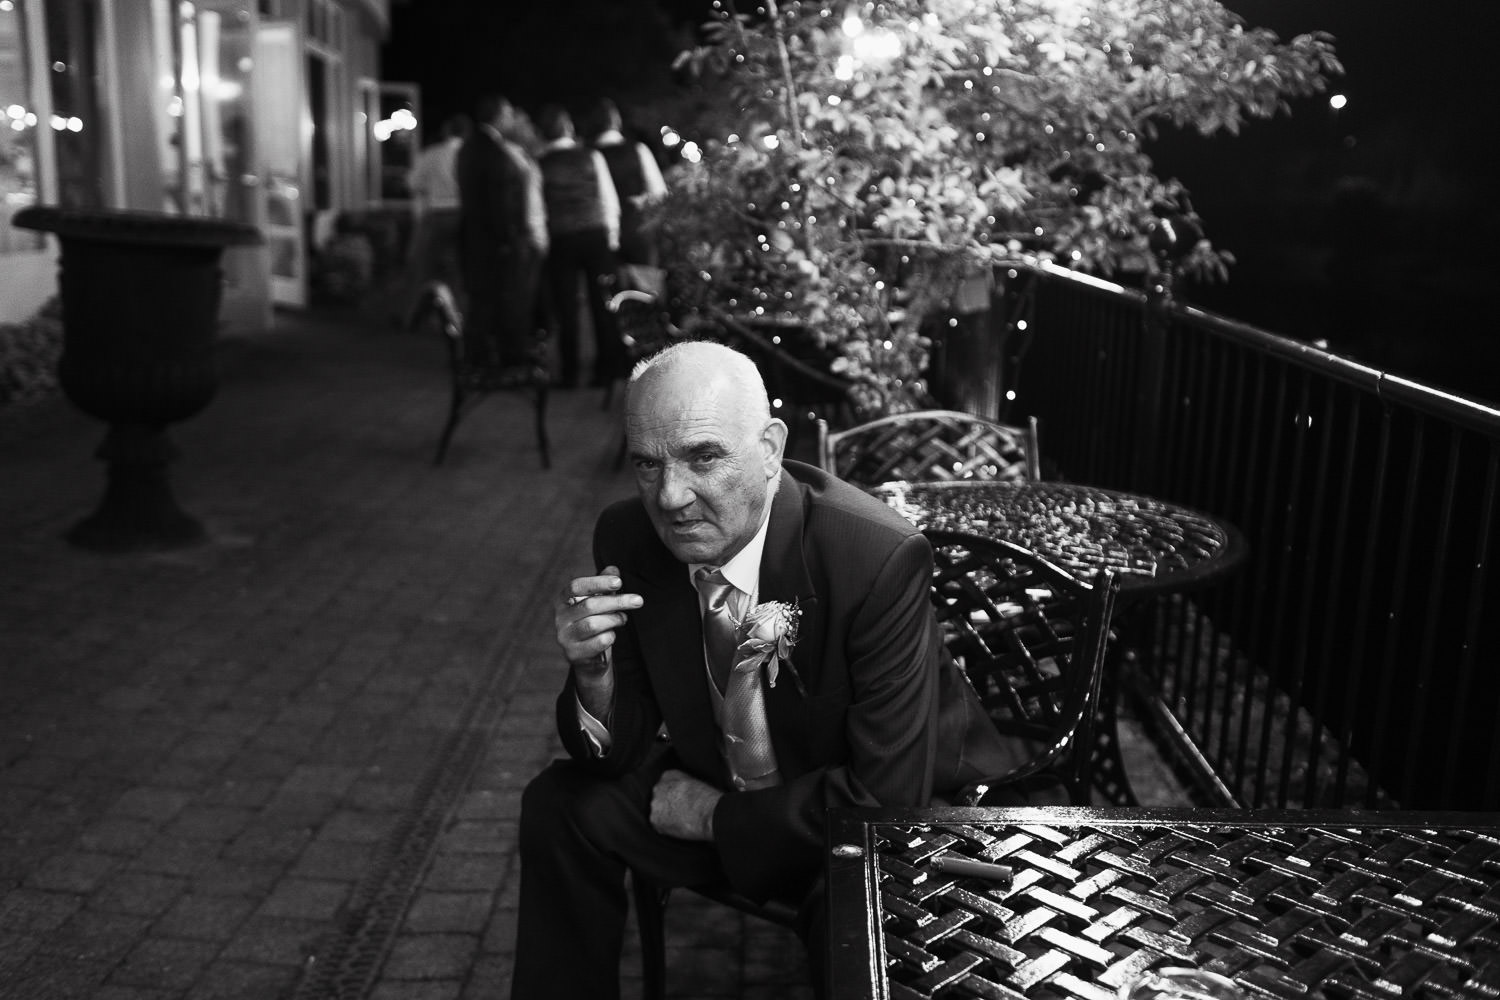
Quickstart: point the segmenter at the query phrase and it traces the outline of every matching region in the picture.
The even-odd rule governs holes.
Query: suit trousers
[[[724,874],[712,844],[662,836],[649,825],[651,791],[661,772],[678,764],[665,747],[641,768],[616,779],[596,776],[568,759],[555,761],[529,784],[523,795],[520,825],[521,880],[512,1000],[616,1000],[620,995],[619,971],[629,900],[625,885],[627,871],[637,871],[659,887],[668,888],[724,882]],[[820,885],[803,908],[807,930],[801,934],[818,969],[826,934],[823,896]]]
[[[615,253],[610,250],[607,233],[601,228],[552,235],[546,270],[550,304],[556,332],[561,378],[564,385],[575,385],[580,375],[580,342],[581,330],[578,291],[581,278],[592,327],[595,346],[595,364],[592,381],[599,386],[622,373],[625,355],[613,314],[607,308],[607,298],[612,292],[616,261]]]

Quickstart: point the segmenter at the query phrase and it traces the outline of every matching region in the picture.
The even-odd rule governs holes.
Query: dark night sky
[[[1292,116],[1250,124],[1238,138],[1164,137],[1153,149],[1160,170],[1185,181],[1215,243],[1239,257],[1228,287],[1185,287],[1185,295],[1210,308],[1295,336],[1326,339],[1372,363],[1495,397],[1500,391],[1472,383],[1475,353],[1489,345],[1478,323],[1477,285],[1489,281],[1499,212],[1489,190],[1496,167],[1485,154],[1494,125],[1494,28],[1497,6],[1485,0],[1435,0],[1398,6],[1391,0],[1225,0],[1251,26],[1268,27],[1284,37],[1314,29],[1332,33],[1347,74],[1332,85],[1350,104],[1335,114],[1324,97],[1295,102]],[[606,92],[646,112],[639,124],[653,128],[671,105],[642,96],[673,93],[667,63],[690,39],[707,0],[417,0],[396,3],[383,75],[422,83],[427,118],[464,108],[482,91],[498,89],[532,110],[547,99],[576,104]]]

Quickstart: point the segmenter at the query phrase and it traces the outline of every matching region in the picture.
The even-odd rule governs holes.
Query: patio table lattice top
[[[870,491],[919,527],[967,533],[1004,539],[1022,545],[1082,577],[1103,566],[1121,573],[1125,590],[1147,587],[1154,578],[1171,576],[1173,587],[1181,587],[1210,572],[1217,572],[1241,546],[1236,535],[1225,524],[1203,513],[1148,497],[1073,483],[956,481],[948,482],[891,482]]]
[[[868,826],[880,943],[891,997],[986,997],[1113,1000],[1118,989],[1149,969],[1186,964],[1234,978],[1249,1000],[1392,1000],[1397,997],[1478,998],[1500,994],[1500,893],[1500,843],[1493,829],[1417,825],[1386,827],[1373,817],[1362,827],[1232,822],[1099,822],[1097,814],[1077,822],[876,823]],[[958,856],[1010,866],[1015,874],[1008,885],[936,871],[932,858]]]

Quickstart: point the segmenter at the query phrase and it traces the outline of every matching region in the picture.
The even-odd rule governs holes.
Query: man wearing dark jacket
[[[691,341],[671,346],[639,366],[627,386],[627,437],[640,495],[605,510],[593,537],[597,574],[573,580],[556,605],[556,635],[570,668],[557,704],[559,733],[570,755],[535,778],[523,797],[521,829],[522,882],[513,998],[616,998],[629,869],[665,887],[726,882],[751,899],[783,898],[799,906],[810,960],[820,970],[826,920],[819,890],[826,809],[841,806],[911,806],[1008,767],[1007,752],[966,682],[943,684],[939,632],[929,599],[933,555],[924,536],[878,500],[810,466],[781,461],[787,427],[772,416],[760,376],[749,359],[721,345]],[[755,657],[750,639],[771,644],[777,655]],[[724,623],[746,623],[724,649]],[[938,715],[959,723],[939,734]]]
[[[539,274],[547,240],[538,171],[525,152],[503,135],[513,110],[505,98],[491,94],[476,105],[476,129],[459,150],[456,164],[460,205],[460,262],[466,296],[464,334],[466,359],[473,374],[491,381],[526,380],[535,361],[533,320]]]

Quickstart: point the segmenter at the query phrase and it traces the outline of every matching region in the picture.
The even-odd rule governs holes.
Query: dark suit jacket
[[[806,693],[784,671],[765,696],[768,722],[783,782],[777,787],[725,794],[714,813],[715,844],[727,876],[736,889],[754,899],[799,892],[821,869],[826,809],[838,806],[925,805],[933,794],[935,770],[942,786],[969,775],[959,765],[965,742],[998,739],[961,676],[957,688],[940,680],[940,640],[929,597],[932,557],[927,540],[903,518],[863,492],[810,466],[787,461],[772,506],[761,569],[759,601],[796,601],[803,613],[792,660]],[[559,733],[573,758],[607,776],[641,766],[664,720],[682,769],[721,788],[730,787],[704,674],[701,616],[687,568],[661,543],[638,499],[615,503],[599,517],[594,540],[596,565],[620,567],[624,591],[641,595],[644,603],[620,632],[613,648],[616,683],[611,752],[600,759],[580,732],[571,676],[558,701]],[[940,712],[955,725],[940,755],[937,722]],[[943,691],[957,702],[943,709],[939,703]]]
[[[512,158],[486,129],[478,128],[460,147],[455,166],[460,194],[460,256],[466,279],[482,279],[485,283],[494,282],[499,267],[526,244],[525,177]]]

